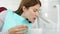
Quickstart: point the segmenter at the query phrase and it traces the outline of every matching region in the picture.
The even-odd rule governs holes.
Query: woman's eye
[[[36,10],[32,10],[35,12],[36,12]]]
[[[35,10],[34,12],[36,12]]]
[[[37,12],[37,10],[32,10],[35,12]]]

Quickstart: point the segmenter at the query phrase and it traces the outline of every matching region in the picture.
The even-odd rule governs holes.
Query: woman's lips
[[[34,20],[36,19],[35,17]]]

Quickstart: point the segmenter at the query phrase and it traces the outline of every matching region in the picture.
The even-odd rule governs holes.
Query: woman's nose
[[[36,14],[36,18],[38,16],[38,12],[36,12],[35,16]]]

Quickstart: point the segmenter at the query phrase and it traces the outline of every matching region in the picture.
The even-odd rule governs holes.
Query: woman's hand
[[[17,26],[8,30],[9,34],[25,34],[23,33],[28,31],[28,27],[26,26]]]

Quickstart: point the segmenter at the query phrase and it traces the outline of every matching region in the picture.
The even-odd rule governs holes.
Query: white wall
[[[60,26],[56,24],[58,24],[58,12],[57,5],[59,5],[59,0],[41,0],[42,2],[42,12],[41,10],[42,15],[41,13],[40,16],[43,15],[41,16],[47,20],[48,21],[44,21],[44,20],[40,18],[40,26],[44,29],[43,34],[58,34],[57,30],[57,26]],[[51,23],[46,22],[49,21]]]
[[[18,8],[19,4],[21,1],[22,0],[0,0],[0,7],[6,7],[8,9],[16,10]]]
[[[60,34],[60,3],[58,6],[58,19],[57,30],[58,34]]]

